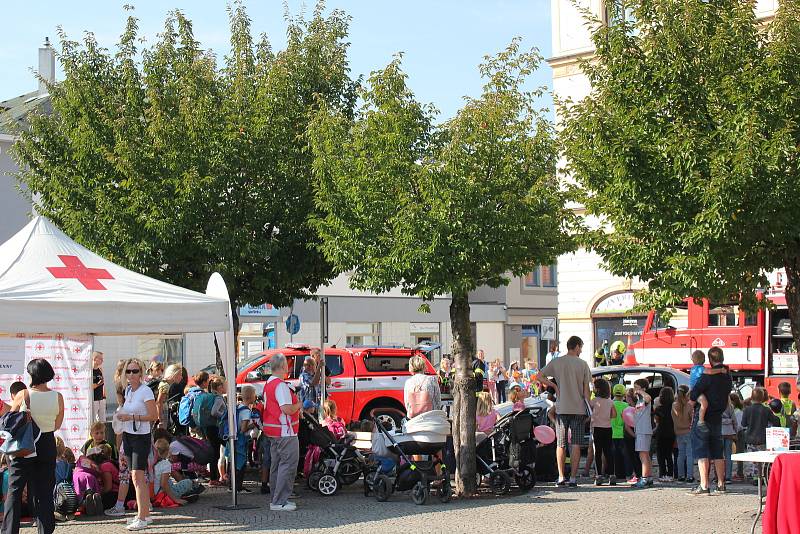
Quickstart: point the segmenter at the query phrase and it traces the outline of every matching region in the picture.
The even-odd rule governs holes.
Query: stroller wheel
[[[411,494],[412,500],[415,504],[420,505],[424,505],[428,500],[430,494],[430,490],[427,481],[419,481],[413,486]]]
[[[345,485],[351,485],[358,481],[362,474],[362,468],[354,462],[346,462],[341,465],[338,473],[341,478],[341,482]]]
[[[536,481],[535,478],[535,472],[531,467],[527,466],[522,466],[519,470],[519,472],[515,478],[517,484],[522,491],[526,491],[535,486]]]
[[[445,503],[449,502],[451,499],[453,494],[453,490],[449,480],[449,478],[445,478],[440,486],[438,494],[440,502]]]
[[[317,488],[320,493],[325,496],[330,496],[334,495],[338,491],[341,486],[339,479],[335,475],[327,474],[323,474],[320,478],[318,482]]]
[[[364,477],[364,494],[367,498],[373,490],[375,480],[378,474],[377,471],[371,471],[366,473]]]
[[[392,488],[390,479],[385,475],[381,474],[376,476],[373,485],[373,491],[378,502],[384,502],[388,500],[391,494]]]
[[[307,485],[310,490],[318,491],[319,487],[319,482],[323,475],[323,473],[319,471],[313,471],[309,476],[307,480]]]
[[[502,495],[508,492],[511,486],[511,479],[504,471],[494,471],[489,478],[489,484],[492,491],[495,495]]]

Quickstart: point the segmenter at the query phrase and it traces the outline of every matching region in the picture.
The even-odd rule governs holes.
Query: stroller
[[[307,479],[307,484],[309,488],[319,492],[322,496],[331,496],[338,492],[343,485],[349,485],[358,481],[362,475],[366,475],[367,463],[360,451],[351,445],[351,440],[346,438],[341,442],[336,440],[332,433],[313,417],[304,412],[302,418],[302,422],[307,428],[308,443],[319,448],[319,458],[311,466]]]
[[[476,449],[477,471],[480,482],[483,477],[488,477],[489,488],[496,495],[501,495],[509,492],[514,481],[523,492],[535,486],[535,463],[537,443],[532,433],[536,422],[541,419],[541,408],[535,407],[506,414],[496,422],[491,432],[485,436],[481,433]]]
[[[440,454],[445,446],[450,429],[445,412],[437,409],[420,415],[406,422],[404,434],[393,434],[384,428],[377,419],[374,420],[377,430],[391,442],[390,449],[400,457],[401,462],[394,475],[380,474],[374,475],[372,490],[378,502],[386,502],[394,491],[411,491],[412,501],[419,506],[428,502],[431,492],[431,483],[436,483],[439,500],[443,503],[450,502],[453,492],[447,467],[436,455]],[[426,460],[412,460],[410,456],[427,456]],[[441,475],[436,473],[439,466]]]

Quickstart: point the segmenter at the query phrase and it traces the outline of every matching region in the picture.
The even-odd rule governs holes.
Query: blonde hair
[[[140,376],[144,381],[144,376],[142,376],[146,369],[144,363],[141,359],[137,358],[128,358],[130,359],[125,359],[123,364],[120,369],[124,384],[124,380],[128,366],[132,363],[135,363],[139,367],[140,371]]]
[[[57,436],[55,440],[56,444],[57,458],[63,457],[65,449],[66,449],[65,444],[62,438]]]
[[[91,426],[89,430],[90,434],[90,438],[91,437],[91,433],[96,431],[97,430],[102,430],[105,436],[105,432],[106,428],[105,423],[100,421],[95,421]]]
[[[159,457],[163,459],[169,456],[169,442],[165,439],[162,438],[157,440],[154,444]]]
[[[414,355],[409,360],[409,369],[412,374],[424,373],[426,369],[426,364],[427,360],[423,357],[419,355]]]
[[[323,415],[328,418],[334,418],[337,414],[337,407],[336,402],[330,399],[326,399],[323,403]]]
[[[477,415],[481,416],[485,416],[492,412],[493,406],[493,400],[489,392],[480,392],[477,396],[477,405],[476,407]]]
[[[524,392],[521,388],[517,387],[513,387],[508,395],[509,400],[513,403],[523,400],[526,396]]]
[[[163,372],[164,370],[164,366],[162,362],[158,361],[152,361],[150,365],[148,371],[152,372],[155,371],[159,371]]]
[[[221,377],[216,377],[216,376],[209,381],[208,390],[210,392],[215,393],[221,386],[225,384],[225,379]]]

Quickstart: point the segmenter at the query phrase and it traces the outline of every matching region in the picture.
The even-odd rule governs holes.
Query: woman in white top
[[[431,410],[441,410],[441,392],[436,375],[426,375],[427,365],[427,361],[424,357],[417,355],[409,358],[409,371],[413,374],[406,382],[404,386],[404,403],[409,418]]]
[[[151,426],[158,418],[156,403],[152,390],[143,382],[144,366],[139,359],[128,359],[124,367],[127,384],[124,395],[125,401],[117,417],[124,425],[122,441],[124,455],[128,464],[135,489],[138,514],[127,527],[131,531],[146,529],[152,521],[150,515],[150,501],[149,488],[145,480],[145,472],[148,467],[148,459],[151,449]]]
[[[2,525],[2,534],[18,534],[20,529],[21,501],[24,489],[27,484],[37,505],[35,508],[37,517],[39,534],[52,534],[55,528],[53,493],[55,482],[56,447],[54,431],[60,428],[64,417],[64,404],[62,395],[48,388],[47,383],[53,379],[55,375],[53,368],[46,360],[40,358],[29,361],[27,371],[31,378],[30,390],[25,389],[16,394],[12,402],[11,409],[19,411],[29,410],[33,420],[42,432],[36,444],[36,456],[24,458],[18,457],[12,459],[9,471],[9,493],[5,502],[5,514]]]

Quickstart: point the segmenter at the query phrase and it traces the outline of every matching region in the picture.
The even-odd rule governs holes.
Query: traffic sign
[[[541,318],[541,338],[544,340],[556,340],[556,318],[552,317],[553,318]]]
[[[291,335],[296,335],[300,331],[300,327],[301,323],[299,318],[296,314],[292,314],[287,317],[285,324],[287,332]]]

